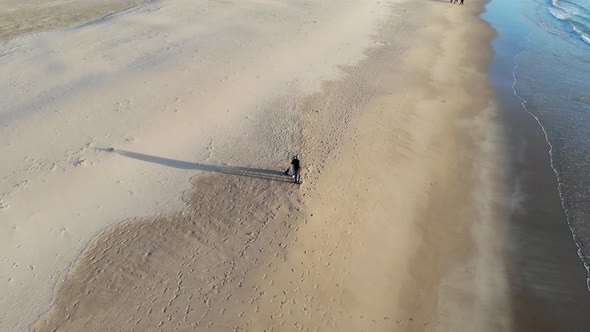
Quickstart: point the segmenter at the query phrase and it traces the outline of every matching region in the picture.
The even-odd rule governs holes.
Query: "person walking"
[[[464,0],[460,0],[460,5],[463,5],[464,4]]]
[[[296,155],[292,157],[291,163],[291,167],[287,169],[284,173],[286,174],[284,175],[289,175],[289,171],[292,170],[294,183],[301,184],[301,171],[300,160],[299,160],[297,155]]]

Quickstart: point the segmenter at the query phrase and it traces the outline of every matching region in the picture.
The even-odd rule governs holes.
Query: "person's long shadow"
[[[292,182],[292,180],[281,171],[237,166],[209,165],[166,158],[111,148],[98,148],[100,151],[116,153],[122,156],[134,159],[180,169],[196,170],[241,176],[260,179],[285,182]]]

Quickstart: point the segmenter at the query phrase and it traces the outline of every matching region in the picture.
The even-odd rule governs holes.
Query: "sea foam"
[[[570,18],[571,16],[563,10],[556,7],[549,7],[548,9],[552,16],[560,20],[566,20]]]

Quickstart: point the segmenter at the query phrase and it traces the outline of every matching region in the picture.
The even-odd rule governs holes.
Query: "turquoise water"
[[[548,10],[551,15],[558,20],[564,22],[583,42],[590,44],[590,3],[579,0],[575,1],[553,0],[548,5]]]
[[[499,33],[501,41],[496,41],[494,45],[497,55],[490,72],[498,90],[509,91],[517,97],[523,108],[543,128],[551,165],[555,175],[563,209],[565,214],[581,260],[588,270],[590,259],[590,0],[492,0],[483,16]],[[531,164],[529,168],[533,169],[539,165]],[[511,74],[509,81],[504,78]]]

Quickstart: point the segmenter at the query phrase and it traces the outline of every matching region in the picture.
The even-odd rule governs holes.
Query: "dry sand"
[[[13,156],[12,164],[3,166],[3,190],[14,184],[4,197],[2,248],[9,256],[0,268],[9,281],[1,299],[1,329],[25,329],[48,308],[34,328],[40,331],[120,330],[313,331],[510,331],[512,318],[504,262],[505,233],[501,165],[496,115],[486,77],[492,32],[477,16],[484,3],[476,0],[461,8],[442,1],[383,2],[371,4],[351,0],[316,3],[266,1],[214,2],[165,1],[93,26],[30,37],[3,46],[1,61],[12,64],[12,89],[26,85],[23,93],[2,98],[20,112],[1,114],[11,143],[1,147],[3,155]],[[13,72],[54,51],[61,61],[55,86],[32,83],[54,70],[57,60],[53,56],[26,72],[28,81]],[[299,152],[304,165],[304,185],[294,186],[281,173],[292,154]],[[27,138],[25,127],[38,126],[42,141]]]

